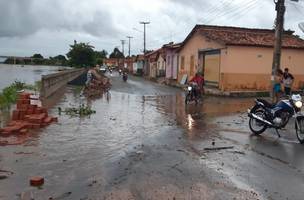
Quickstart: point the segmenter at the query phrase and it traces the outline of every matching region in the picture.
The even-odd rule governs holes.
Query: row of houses
[[[222,26],[200,25],[196,25],[182,43],[171,43],[163,45],[161,48],[145,54],[132,57],[127,59],[126,64],[130,71],[152,78],[164,78],[169,81],[179,83],[194,76],[198,72],[204,75],[206,85],[224,91],[238,91],[247,90],[265,91],[271,88],[270,80],[272,68],[274,37],[274,30],[268,29],[258,29]],[[282,68],[287,67],[295,77],[294,89],[304,88],[304,41],[292,31],[284,31],[282,45],[282,49],[281,64]]]

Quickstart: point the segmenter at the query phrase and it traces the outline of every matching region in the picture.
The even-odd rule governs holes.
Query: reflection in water
[[[193,119],[191,115],[191,114],[186,115],[189,117],[187,117],[188,123],[187,122],[188,126],[188,128],[190,131],[193,127],[194,120]]]
[[[181,93],[175,95],[161,96],[147,96],[143,97],[143,101],[145,101],[145,104],[154,106],[158,112],[169,119],[175,119],[176,124],[185,129],[187,135],[192,136],[198,135],[202,134],[207,131],[207,120],[211,117],[215,117],[220,116],[227,115],[239,112],[245,112],[252,104],[253,100],[249,98],[227,98],[209,97],[205,97],[201,103],[197,105],[193,104],[187,105],[184,104],[184,95]]]

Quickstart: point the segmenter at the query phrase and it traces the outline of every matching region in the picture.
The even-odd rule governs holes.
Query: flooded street
[[[297,144],[295,136],[276,141],[274,135],[267,133],[265,137],[251,137],[247,126],[246,109],[252,105],[252,99],[238,99],[206,97],[201,104],[184,106],[184,93],[179,89],[153,83],[137,77],[131,77],[125,84],[117,73],[111,79],[113,85],[110,94],[91,100],[80,98],[78,89],[71,87],[67,87],[63,96],[50,110],[51,115],[58,116],[58,107],[65,108],[82,104],[91,105],[97,114],[82,118],[73,117],[63,114],[59,116],[58,123],[32,133],[24,145],[0,146],[0,199],[8,200],[19,199],[27,193],[37,199],[173,199],[301,199],[303,184],[303,160],[298,152],[303,150],[301,145]],[[30,187],[28,178],[39,175],[45,178],[45,184],[40,188]],[[208,151],[204,149],[212,146],[228,146],[234,148],[218,151]],[[287,187],[284,181],[291,180],[285,176],[292,176],[293,188]]]

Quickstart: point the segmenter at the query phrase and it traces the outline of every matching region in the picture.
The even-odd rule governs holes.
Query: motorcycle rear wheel
[[[299,123],[295,122],[296,134],[298,139],[301,144],[303,144],[304,142],[304,117],[302,118],[296,119],[298,122]]]
[[[267,128],[267,125],[266,125],[259,121],[253,118],[250,118],[249,121],[249,127],[252,132],[257,135],[259,135],[263,133]],[[252,113],[262,118],[266,117],[265,116],[265,114],[263,110],[256,110]]]

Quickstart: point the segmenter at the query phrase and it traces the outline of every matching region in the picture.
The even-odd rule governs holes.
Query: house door
[[[205,81],[207,85],[219,87],[220,71],[220,51],[218,50],[213,50],[215,51],[211,51],[205,52],[204,61],[204,75]]]
[[[194,66],[194,57],[195,56],[191,55],[190,60],[190,76],[194,76],[196,72]]]
[[[204,73],[204,59],[205,53],[203,52],[199,52],[198,57],[199,58],[198,61],[198,72],[200,73]]]

